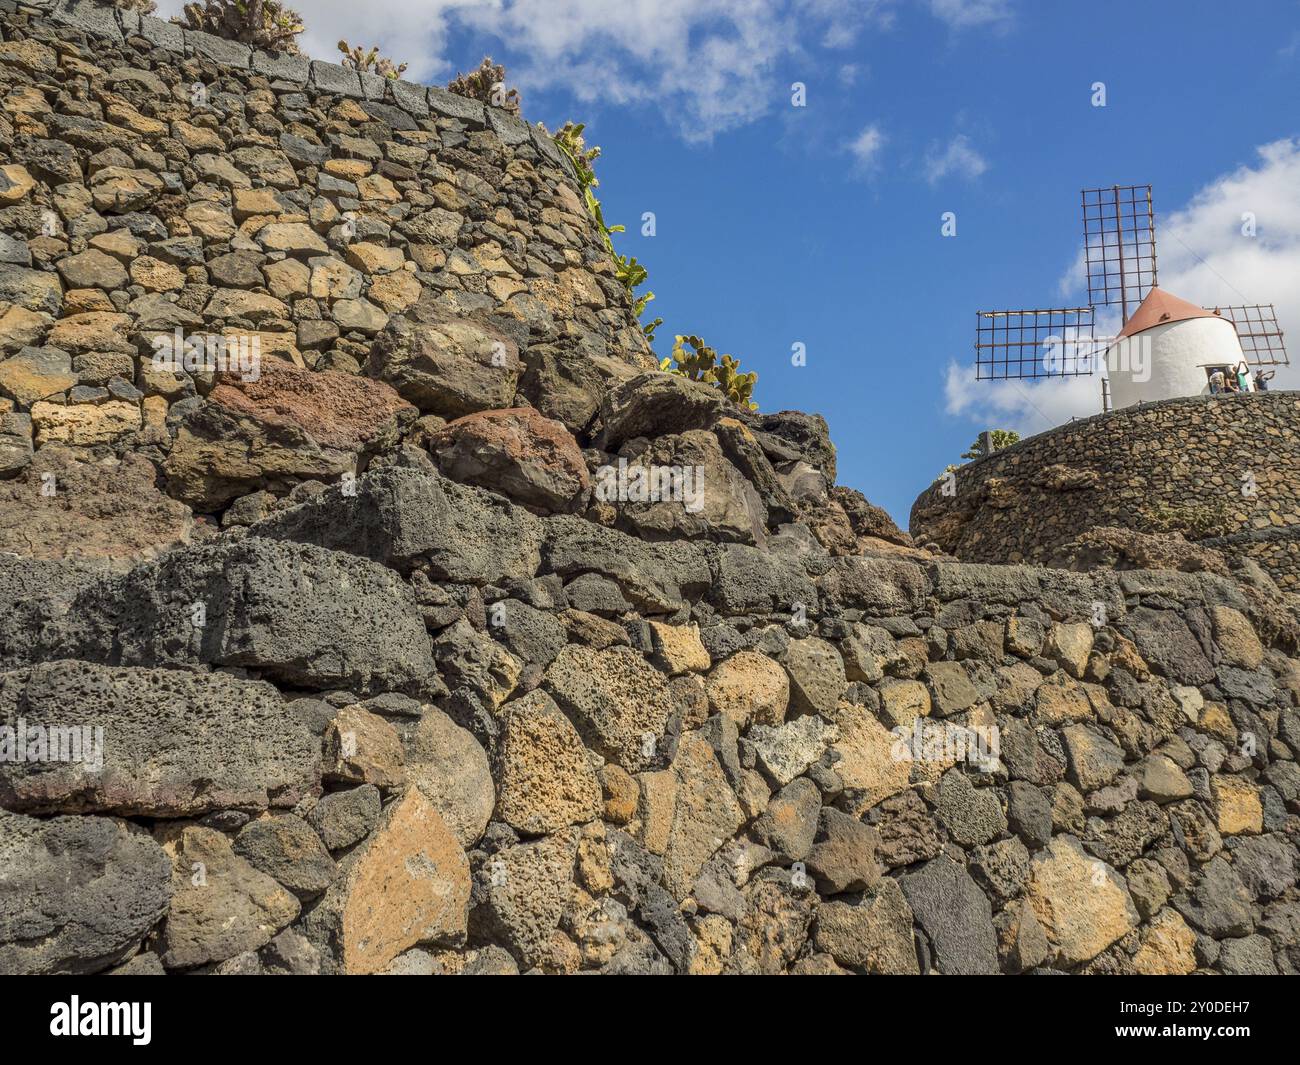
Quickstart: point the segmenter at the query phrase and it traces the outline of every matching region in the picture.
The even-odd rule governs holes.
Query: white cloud
[[[886,141],[886,136],[877,124],[873,123],[864,128],[846,147],[853,158],[855,170],[861,173],[870,172],[878,163],[878,158]]]
[[[929,0],[929,6],[932,13],[955,29],[963,29],[986,25],[1004,25],[1012,19],[1011,0]]]
[[[1273,304],[1294,362],[1300,363],[1300,139],[1282,139],[1257,148],[1257,160],[1216,178],[1195,194],[1183,208],[1157,215],[1157,240],[1160,287],[1178,296],[1208,307],[1239,304]],[[951,364],[945,379],[946,409],[950,415],[966,417],[981,427],[996,426],[1036,432],[1074,417],[1099,412],[1100,382],[1095,378],[1026,382],[975,381],[973,367]],[[1086,297],[1081,253],[1060,280],[1061,298],[1083,303]],[[1273,388],[1300,388],[1300,367],[1280,367]],[[1097,335],[1113,333],[1118,323],[1115,308],[1098,309]],[[1242,215],[1252,213],[1258,226],[1255,237],[1244,236]]]
[[[355,0],[290,0],[308,25],[302,39],[303,49],[318,58],[338,58],[337,41],[379,46],[384,54],[409,63],[407,77],[428,83],[474,67],[484,52],[509,50],[509,79],[527,95],[530,90],[563,89],[588,104],[644,104],[659,107],[686,140],[702,141],[763,116],[786,91],[775,76],[779,64],[806,59],[810,83],[823,61],[810,58],[813,47],[837,49],[851,45],[867,27],[888,25],[895,0],[618,0],[385,0],[381,3],[359,3]],[[448,55],[449,39],[456,30],[473,35],[473,53]],[[163,14],[178,13],[181,0],[162,0]]]
[[[991,428],[1012,429],[1025,436],[1045,431],[1070,419],[1099,413],[1101,408],[1101,387],[1099,378],[1090,376],[1060,379],[988,381],[976,379],[974,366],[951,362],[947,368],[944,385],[946,412],[952,416],[968,418],[978,429]]]
[[[937,144],[931,146],[924,159],[924,171],[927,182],[933,186],[951,174],[971,181],[983,174],[989,167],[984,157],[974,149],[967,135],[959,134],[950,138],[944,148]]]
[[[1300,139],[1283,139],[1257,148],[1258,161],[1254,166],[1244,165],[1206,186],[1182,209],[1157,219],[1160,287],[1204,306],[1273,303],[1293,360],[1300,363]],[[1279,371],[1274,387],[1300,388],[1300,370],[1293,366]],[[1243,234],[1244,215],[1255,217],[1256,236]]]

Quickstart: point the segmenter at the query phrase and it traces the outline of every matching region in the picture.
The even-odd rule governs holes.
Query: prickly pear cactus
[[[298,54],[297,37],[305,28],[300,15],[276,0],[203,0],[183,5],[183,17],[171,20],[192,30],[205,32],[230,40],[238,41],[274,54]]]
[[[722,391],[733,404],[757,411],[758,405],[751,400],[752,391],[757,379],[757,372],[739,373],[740,361],[725,353],[719,358],[718,353],[695,335],[678,335],[675,339],[672,357],[661,360],[660,368],[665,371],[710,384]]]
[[[506,72],[504,66],[493,62],[491,58],[485,56],[477,69],[468,74],[458,73],[458,77],[447,85],[448,91],[518,114],[522,98],[516,89],[505,87]]]
[[[407,63],[396,64],[389,58],[380,56],[378,47],[374,46],[367,50],[360,46],[350,46],[346,40],[339,40],[338,49],[343,55],[343,65],[358,71],[368,71],[390,79],[398,79],[407,68]]]

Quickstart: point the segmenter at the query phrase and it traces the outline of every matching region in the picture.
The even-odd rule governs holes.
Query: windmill
[[[1102,380],[1102,409],[1208,392],[1214,370],[1233,371],[1244,361],[1250,370],[1290,364],[1273,305],[1240,305],[1202,308],[1158,288],[1155,217],[1151,185],[1083,189],[1081,196],[1088,306],[977,311],[976,350],[977,379],[997,380],[1084,376],[1094,374],[1104,360],[1108,373]],[[1120,307],[1122,327],[1114,338],[1095,337],[1097,307]]]

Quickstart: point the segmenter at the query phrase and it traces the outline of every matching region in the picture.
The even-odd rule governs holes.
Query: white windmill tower
[[[1256,368],[1288,363],[1273,307],[1269,304],[1206,309],[1159,288],[1151,185],[1084,190],[1082,194],[1085,260],[1091,306],[1121,305],[1123,327],[1102,353],[1109,375],[1103,386],[1103,405],[1119,407],[1210,392],[1210,377],[1218,370],[1231,377],[1244,366],[1244,381],[1249,390]]]
[[[1080,376],[1095,373],[1104,361],[1109,374],[1102,381],[1102,408],[1106,409],[1210,392],[1211,375],[1218,369],[1231,376],[1244,363],[1248,383],[1257,368],[1290,364],[1272,305],[1249,305],[1203,308],[1157,287],[1156,237],[1151,185],[1083,189],[1084,254],[1089,296],[1089,307],[977,312],[976,379],[1014,379]],[[1120,306],[1123,326],[1115,337],[1103,340],[1094,337],[1096,307]]]

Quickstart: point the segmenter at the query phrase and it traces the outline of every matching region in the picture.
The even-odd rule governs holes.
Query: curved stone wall
[[[165,492],[202,514],[219,513],[236,497],[266,486],[279,493],[310,477],[328,479],[359,470],[401,405],[371,377],[439,417],[526,402],[579,428],[592,419],[594,404],[573,401],[574,387],[654,362],[612,261],[583,203],[572,167],[545,132],[500,109],[435,88],[385,79],[302,57],[269,57],[235,43],[85,0],[32,0],[5,6],[0,78],[0,479],[24,475],[46,445],[106,448],[118,457],[143,450],[166,470]],[[280,387],[239,374],[215,374],[193,358],[158,368],[159,343],[170,353],[176,337],[222,337],[236,366],[255,345],[260,364],[346,376]],[[415,353],[451,381],[438,398],[420,386],[421,367],[378,365],[375,354],[395,316],[448,321],[449,355]],[[267,455],[266,433],[231,449],[232,426],[269,407],[280,411],[280,429],[311,441],[315,459],[286,465]],[[346,409],[353,436],[321,431]]]
[[[1176,532],[1224,550],[1238,550],[1256,559],[1285,590],[1300,590],[1300,565],[1290,531],[1300,527],[1300,394],[1291,391],[1242,395],[1191,397],[1115,411],[1064,425],[956,469],[947,495],[941,478],[918,498],[911,511],[911,533],[920,542],[932,542],[963,560],[987,562],[1046,562],[1057,547],[1098,526],[1117,526],[1143,532]]]

